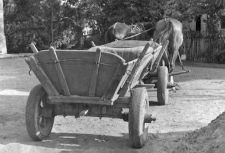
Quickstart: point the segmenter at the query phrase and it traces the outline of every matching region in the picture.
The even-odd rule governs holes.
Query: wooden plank
[[[56,96],[60,94],[58,92],[48,77],[42,69],[38,64],[38,60],[33,56],[30,57],[25,59],[26,63],[28,64],[30,68],[34,73],[38,79],[41,83],[44,88],[50,97],[51,96]]]
[[[94,66],[92,74],[91,82],[89,90],[89,96],[91,97],[95,96],[96,86],[98,74],[99,69],[99,65],[101,57],[101,50],[98,48],[97,48],[95,56],[95,60],[96,64]]]
[[[151,89],[155,87],[155,84],[141,84],[134,87],[145,87],[147,89]]]
[[[50,103],[54,104],[61,103],[76,103],[91,104],[107,105],[111,105],[111,102],[106,100],[101,99],[103,98],[97,97],[93,97],[79,96],[75,95],[65,96],[60,95],[58,96],[49,96],[48,98]]]
[[[32,42],[30,45],[30,46],[32,50],[34,53],[38,53],[38,51],[36,47]]]
[[[58,58],[55,50],[53,47],[50,47],[49,50],[51,57],[55,63],[54,64],[56,70],[61,84],[62,86],[63,92],[64,90],[64,95],[69,96],[70,94],[70,93],[67,82],[66,81],[63,71]]]
[[[102,105],[111,106],[111,102],[110,102],[106,100],[104,101],[102,98],[98,97],[87,97],[74,95],[68,96],[57,95],[59,96],[49,96],[48,99],[49,99],[49,103],[54,104],[66,103],[77,104],[75,103],[85,104]],[[129,108],[130,100],[130,96],[125,96],[127,97],[120,97],[114,102],[114,106],[113,107],[125,108]]]

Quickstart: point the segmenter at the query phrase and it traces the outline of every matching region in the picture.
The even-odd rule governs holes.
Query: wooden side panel
[[[119,78],[118,79],[118,75],[120,68],[120,63],[116,68],[115,72],[111,80],[107,86],[107,87],[103,96],[103,99],[107,99],[111,98],[110,99],[115,95],[118,93],[115,93],[116,89],[119,84],[119,83],[121,80],[121,74]]]
[[[97,81],[97,85],[95,86],[99,87],[96,89],[96,96],[104,96],[102,95],[106,96],[102,98],[110,99],[113,95],[123,76],[125,74],[126,66],[124,63],[118,61],[118,58],[112,58],[111,53],[107,54],[102,54],[100,64]]]
[[[70,93],[70,95],[77,96],[88,97],[92,98],[93,97],[98,97],[103,99],[102,96],[105,95],[106,101],[111,101],[111,99],[116,93],[119,89],[118,85],[121,84],[121,79],[125,74],[127,66],[125,62],[122,58],[117,55],[110,53],[106,52],[92,51],[85,51],[56,51],[58,60],[55,59],[57,57],[52,58],[52,53],[48,51],[42,51],[35,55],[33,55],[39,59],[39,63],[50,80],[54,85],[58,91],[61,96],[70,96],[64,93],[63,87],[63,83],[60,83],[60,77],[61,73],[64,74],[65,79],[64,79],[67,83]],[[55,67],[56,61],[60,64],[61,68],[56,68]],[[57,69],[62,69],[58,71]]]
[[[64,73],[65,79],[67,82],[69,90],[71,95],[84,95],[88,96],[90,83],[92,73],[93,65],[94,67],[95,52],[89,52],[88,55],[85,52],[81,51],[56,51],[63,71]],[[35,55],[39,60],[40,64],[43,68],[46,74],[55,86],[58,91],[60,95],[64,95],[64,92],[62,87],[60,83],[59,77],[56,71],[51,71],[55,69],[54,62],[52,59],[49,51],[42,51]]]
[[[48,95],[52,96],[56,96],[60,94],[58,92],[46,74],[43,70],[38,64],[38,60],[33,56],[32,56],[28,58],[26,58],[27,65],[28,64],[34,73],[41,83],[44,88],[48,94]]]

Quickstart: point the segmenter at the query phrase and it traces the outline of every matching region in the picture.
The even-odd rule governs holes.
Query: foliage
[[[48,47],[51,42],[51,31],[50,33],[48,32],[55,27],[51,27],[51,20],[54,19],[53,23],[54,22],[56,22],[59,18],[59,16],[56,16],[52,17],[51,14],[53,11],[59,8],[59,1],[53,0],[49,1],[23,0],[14,0],[15,9],[11,12],[5,14],[5,31],[7,42],[7,47],[10,53],[11,52],[26,52],[28,51],[28,47],[27,45],[31,42],[36,42],[38,47]],[[56,9],[51,9],[54,8]]]
[[[217,7],[217,6],[213,4],[211,0],[122,0],[63,0],[5,0],[4,3],[5,9],[5,32],[7,41],[8,53],[30,52],[28,45],[31,42],[35,42],[38,49],[45,49],[52,45],[58,48],[72,48],[70,47],[82,48],[82,44],[86,42],[90,44],[91,40],[99,44],[101,44],[102,37],[107,28],[115,22],[124,22],[128,24],[131,24],[139,22],[150,22],[154,23],[166,16],[174,17],[180,20],[189,20],[195,18],[196,15],[205,13],[209,15],[208,26],[210,32],[215,33],[216,29],[214,28],[218,20],[219,13],[218,9],[222,8],[222,6]],[[83,36],[82,29],[88,25],[94,29],[93,36],[87,38]]]

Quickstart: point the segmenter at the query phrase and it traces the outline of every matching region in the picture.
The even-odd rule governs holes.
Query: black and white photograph
[[[225,153],[225,0],[84,0],[0,0],[0,153]]]

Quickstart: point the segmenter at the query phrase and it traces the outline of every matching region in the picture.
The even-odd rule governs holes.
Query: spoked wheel
[[[133,93],[131,97],[129,112],[129,137],[130,145],[135,148],[140,148],[144,146],[147,140],[148,134],[148,130],[149,124],[147,123],[145,123],[145,114],[148,113],[149,109],[149,105],[148,102],[149,102],[148,98],[148,94],[146,89],[141,87],[139,88],[134,89]]]
[[[36,85],[31,91],[28,98],[26,108],[26,127],[29,135],[32,139],[36,141],[40,141],[47,137],[48,137],[51,132],[53,126],[54,120],[54,116],[46,117],[45,117],[44,113],[45,111],[45,115],[47,111],[52,111],[52,105],[48,104],[46,101],[47,94],[43,87],[40,85]],[[48,112],[47,114],[51,114],[53,112]]]
[[[168,79],[168,68],[165,66],[160,66],[157,71],[157,98],[160,105],[164,105],[168,103],[169,95],[169,90],[167,89]]]

